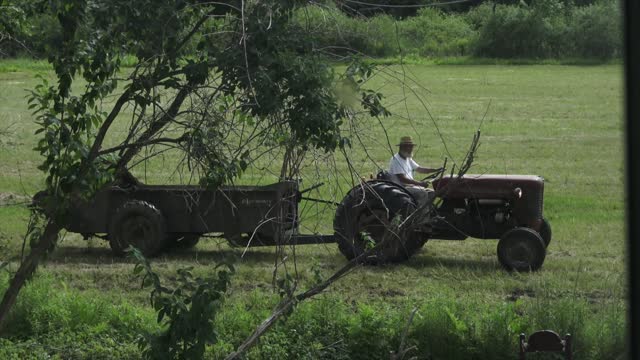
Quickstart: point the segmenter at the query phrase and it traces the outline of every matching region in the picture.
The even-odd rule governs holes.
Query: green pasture
[[[532,274],[509,274],[498,265],[495,240],[429,241],[423,250],[404,264],[359,268],[316,299],[301,305],[286,323],[280,323],[251,354],[251,358],[388,358],[388,351],[397,349],[399,335],[412,308],[420,309],[409,334],[409,343],[417,347],[412,354],[421,358],[515,358],[517,333],[545,328],[575,334],[577,359],[600,359],[608,351],[619,357],[624,352],[625,300],[626,296],[623,173],[623,75],[621,65],[593,66],[535,65],[385,65],[370,86],[384,93],[394,115],[382,120],[360,119],[358,137],[347,154],[358,175],[367,177],[386,165],[400,136],[411,135],[420,144],[414,158],[422,165],[438,167],[448,158],[448,167],[460,162],[476,129],[481,129],[481,145],[471,173],[539,174],[546,179],[544,213],[553,228],[553,238],[542,270]],[[67,234],[42,268],[19,302],[14,323],[27,323],[20,330],[7,330],[0,340],[0,352],[20,359],[24,349],[65,358],[111,358],[103,341],[119,344],[119,358],[136,357],[135,332],[156,328],[146,289],[141,289],[130,260],[113,258],[106,243],[98,239],[85,241],[77,234]],[[40,159],[32,149],[36,142],[34,122],[26,103],[27,90],[37,85],[36,73],[54,79],[42,64],[0,63],[0,131],[0,177],[0,261],[13,260],[8,269],[15,269],[29,212],[20,204],[42,187],[43,176],[37,169]],[[209,350],[215,357],[233,348],[267,315],[278,299],[271,286],[275,257],[273,248],[237,249],[227,246],[223,239],[203,239],[195,249],[162,255],[152,261],[156,270],[170,283],[179,267],[193,266],[196,274],[206,275],[223,259],[236,258],[236,271],[225,313],[219,319],[222,342]],[[353,184],[344,155],[311,154],[303,173],[303,188],[319,182],[327,183],[311,196],[338,202]],[[297,247],[288,259],[290,271],[295,257],[301,290],[344,265],[346,261],[333,244]],[[133,170],[138,177],[148,183],[187,182],[176,169],[178,155],[169,153]],[[304,232],[331,233],[333,207],[302,202]],[[277,182],[277,165],[261,159],[257,168],[249,169],[238,182],[245,184]],[[78,335],[86,330],[108,334],[105,341]],[[116,129],[116,136],[126,129],[126,111]],[[54,307],[39,293],[50,292]],[[107,314],[92,315],[98,307]]]

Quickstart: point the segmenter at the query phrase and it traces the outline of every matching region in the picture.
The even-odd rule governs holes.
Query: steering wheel
[[[424,182],[432,180],[438,177],[443,173],[444,173],[445,169],[443,166],[436,171],[428,175],[422,179],[420,181]]]

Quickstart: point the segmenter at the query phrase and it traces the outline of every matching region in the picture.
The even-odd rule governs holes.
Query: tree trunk
[[[5,292],[0,307],[0,331],[2,330],[7,319],[10,310],[15,303],[18,295],[23,286],[31,277],[35,271],[39,263],[49,250],[55,246],[57,238],[61,228],[54,220],[50,219],[38,241],[37,245],[32,248],[29,254],[22,262],[18,270],[14,275],[10,283],[9,287]]]

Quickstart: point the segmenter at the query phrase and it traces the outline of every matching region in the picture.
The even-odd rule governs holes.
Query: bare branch
[[[98,153],[99,156],[115,152],[122,150],[136,147],[140,148],[151,145],[166,143],[164,144],[175,143],[180,143],[188,139],[188,137],[186,134],[178,138],[157,138],[148,140],[144,142],[138,142],[121,145],[103,150]]]

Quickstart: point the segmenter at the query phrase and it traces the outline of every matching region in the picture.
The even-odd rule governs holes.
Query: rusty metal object
[[[570,334],[566,334],[564,338],[561,338],[556,332],[549,330],[542,330],[531,334],[527,340],[524,333],[519,335],[519,360],[526,360],[526,354],[540,352],[555,353],[562,354],[566,360],[573,360],[572,347],[572,339]]]
[[[507,231],[517,227],[527,227],[543,235],[546,246],[550,242],[551,236],[550,226],[543,216],[544,179],[537,176],[509,175],[465,175],[461,181],[454,187],[446,190],[442,197],[443,201],[437,210],[438,214],[444,218],[434,229],[433,238],[442,239],[463,240],[467,237],[486,239],[494,239],[502,237]],[[433,182],[434,189],[446,188],[452,180],[448,175]]]

